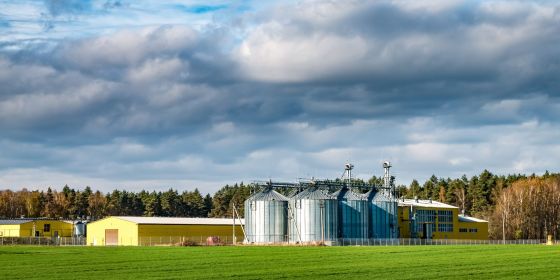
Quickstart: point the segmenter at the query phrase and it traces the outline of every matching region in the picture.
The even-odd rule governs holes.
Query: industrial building
[[[71,221],[44,219],[35,219],[27,218],[29,219],[22,218],[24,219],[4,219],[0,220],[0,237],[70,237],[75,234],[74,223]]]
[[[445,239],[469,239],[484,240],[488,239],[488,222],[480,219],[459,215],[459,211],[458,207],[435,201],[430,200],[408,199],[399,199],[399,209],[398,214],[400,233],[401,238]]]
[[[239,241],[243,240],[243,230],[241,226],[244,222],[243,219],[207,218],[152,217],[115,216],[111,216],[88,224],[87,233],[87,244],[96,246],[113,245],[126,245],[130,246],[147,245],[177,245],[185,242],[202,243],[206,242],[210,236],[213,242],[217,242],[232,243],[234,236]]]
[[[387,161],[383,165],[384,169],[383,186],[373,186],[352,179],[353,165],[347,163],[341,180],[309,180],[296,183],[274,182],[254,182],[261,188],[245,201],[245,244],[269,244],[280,243],[303,244],[354,244],[367,239],[419,238],[426,239],[488,239],[488,225],[487,221],[459,215],[457,207],[436,201],[411,199],[398,199],[395,194],[394,177],[390,175],[391,164]],[[284,190],[288,195],[282,195],[279,190]]]

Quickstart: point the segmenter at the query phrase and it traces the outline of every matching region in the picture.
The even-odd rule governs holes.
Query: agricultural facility
[[[75,227],[72,221],[44,219],[4,219],[0,221],[0,237],[72,237],[75,233]]]
[[[244,220],[239,220],[236,225],[233,219],[211,218],[188,218],[166,217],[143,217],[121,216],[112,216],[88,224],[87,231],[87,244],[96,246],[113,245],[174,245],[188,242],[214,242],[218,243],[225,242],[232,243],[234,234],[238,240],[243,240],[243,234],[241,226]],[[214,239],[207,241],[207,237],[213,237]]]
[[[261,188],[245,201],[245,244],[270,244],[281,243],[304,244],[344,244],[347,240],[351,245],[355,240],[374,239],[417,238],[428,239],[488,239],[488,225],[487,221],[459,215],[457,207],[436,201],[412,199],[398,199],[395,194],[394,177],[390,175],[391,163],[384,162],[384,181],[382,186],[370,185],[354,180],[351,175],[353,164],[346,164],[345,172],[340,180],[313,180],[296,183],[274,182],[256,182]],[[286,196],[277,191],[289,189]]]

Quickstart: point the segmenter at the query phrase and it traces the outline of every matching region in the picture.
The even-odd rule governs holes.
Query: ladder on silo
[[[300,232],[296,222],[295,223],[295,218],[293,209],[288,204],[288,216],[290,221],[294,221],[293,222],[293,226],[295,227],[297,235],[300,245],[302,245],[301,233]],[[292,224],[292,222],[289,222],[288,226]],[[290,234],[290,229],[288,232],[289,236]],[[289,242],[289,238],[288,236],[288,240]]]

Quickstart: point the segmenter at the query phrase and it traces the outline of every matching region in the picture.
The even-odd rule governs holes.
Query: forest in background
[[[491,238],[523,239],[544,238],[549,234],[558,235],[560,220],[560,174],[551,174],[547,171],[541,176],[533,175],[516,175],[500,176],[484,170],[481,174],[470,178],[463,176],[459,178],[439,178],[434,175],[422,184],[414,179],[409,186],[401,185],[397,186],[396,191],[399,197],[410,198],[431,199],[458,206],[460,213],[489,220],[489,233]],[[153,216],[204,217],[231,217],[234,203],[242,217],[244,212],[243,203],[255,188],[251,185],[241,184],[225,185],[213,195],[200,193],[199,190],[179,192],[173,189],[166,191],[150,191],[131,192],[123,190],[115,190],[109,193],[94,191],[89,187],[79,191],[64,185],[61,191],[49,188],[45,191],[23,189],[19,191],[4,190],[0,192],[0,217],[7,218],[32,217],[60,218],[67,219],[88,218],[94,220],[111,215]],[[383,178],[374,176],[368,180],[370,184],[381,185]]]

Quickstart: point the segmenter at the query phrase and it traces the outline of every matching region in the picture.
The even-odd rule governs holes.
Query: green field
[[[402,279],[442,278],[447,279],[560,279],[560,247],[539,245],[479,245],[477,246],[411,246],[367,247],[168,247],[53,247],[7,246],[0,247],[0,279],[80,279],[170,279],[174,278],[193,279],[210,279],[237,278],[242,279],[277,278],[330,278],[349,279],[353,278]]]

